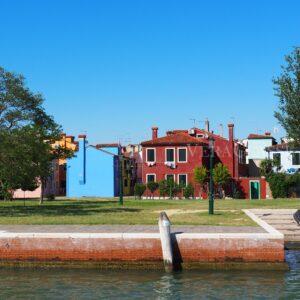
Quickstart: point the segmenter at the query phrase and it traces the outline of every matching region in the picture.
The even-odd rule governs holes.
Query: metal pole
[[[212,147],[210,150],[210,175],[209,192],[209,213],[210,215],[214,214],[214,187],[213,174],[213,170],[214,154],[214,150]]]
[[[119,162],[119,205],[123,205],[123,174],[122,169],[123,169],[122,167],[123,159],[121,151],[121,147],[119,147],[119,156],[118,154]]]

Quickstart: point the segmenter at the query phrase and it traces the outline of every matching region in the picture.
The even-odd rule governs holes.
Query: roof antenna
[[[196,127],[196,121],[198,121],[194,118],[190,118],[191,122],[192,120],[194,125],[193,127]]]

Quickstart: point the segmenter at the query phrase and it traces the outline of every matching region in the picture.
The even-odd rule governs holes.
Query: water
[[[43,270],[29,269],[0,269],[0,299],[243,299],[247,298],[256,299],[300,299],[300,251],[289,251],[286,256],[292,270],[286,272],[280,271],[251,272],[247,271],[186,271],[170,274],[154,271],[123,271],[71,270],[47,269]]]

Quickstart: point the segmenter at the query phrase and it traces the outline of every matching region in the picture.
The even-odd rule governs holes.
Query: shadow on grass
[[[121,207],[108,207],[106,208],[98,202],[85,202],[80,205],[79,203],[73,204],[63,204],[57,205],[45,204],[41,205],[13,206],[14,205],[0,207],[0,217],[26,217],[43,216],[47,217],[64,216],[86,216],[104,213],[108,213],[137,212],[141,211],[142,209],[131,208]],[[110,201],[112,203],[116,202]],[[108,202],[105,203],[108,204]]]

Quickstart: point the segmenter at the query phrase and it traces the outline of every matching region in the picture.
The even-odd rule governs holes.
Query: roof
[[[201,145],[203,146],[208,144],[202,140],[198,140],[200,139],[187,135],[189,134],[181,133],[175,133],[170,135],[169,135],[151,140],[145,141],[140,144],[143,146],[149,146],[168,145],[186,145],[190,144],[195,145]]]
[[[265,135],[257,134],[249,134],[248,139],[273,139],[275,138],[270,135],[267,135],[263,134]]]
[[[103,144],[98,144],[94,146],[98,149],[103,148],[112,148],[121,146],[117,143],[101,143]]]
[[[275,151],[300,151],[300,146],[297,147],[292,145],[293,144],[286,143],[282,143],[280,144],[274,145],[266,148],[266,151],[270,152]]]

